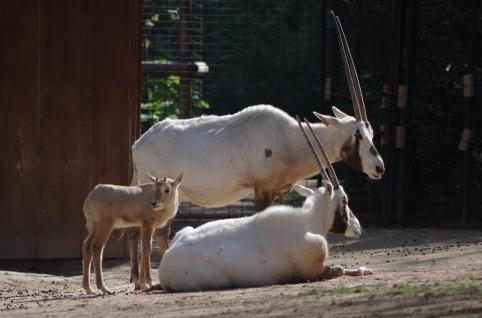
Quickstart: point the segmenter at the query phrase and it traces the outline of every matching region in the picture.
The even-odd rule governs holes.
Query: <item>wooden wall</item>
[[[131,170],[130,147],[138,132],[139,114],[141,0],[0,0],[0,243],[0,258],[76,258],[81,256],[81,245],[85,232],[82,204],[86,194],[97,183],[128,184]],[[106,256],[125,256],[124,244],[116,243],[106,251]]]

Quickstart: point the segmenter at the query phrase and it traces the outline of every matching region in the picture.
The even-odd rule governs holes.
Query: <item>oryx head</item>
[[[371,179],[380,179],[385,170],[383,161],[376,148],[373,143],[373,130],[367,118],[366,110],[359,80],[352,57],[344,32],[338,17],[331,11],[332,16],[335,24],[346,77],[354,110],[355,117],[346,114],[335,107],[332,107],[335,117],[324,115],[314,112],[315,116],[323,123],[334,127],[341,130],[345,134],[346,138],[340,153],[341,159],[352,167],[367,174]]]
[[[326,224],[327,226],[326,230],[336,233],[344,234],[348,237],[359,237],[361,234],[361,226],[358,220],[348,205],[348,198],[342,186],[340,185],[335,172],[321,143],[307,120],[304,120],[308,127],[319,151],[317,152],[310,139],[304,130],[298,117],[296,118],[308,144],[314,155],[315,159],[319,166],[321,175],[323,180],[323,187],[319,188],[315,191],[298,185],[294,185],[293,189],[302,195],[307,196],[313,195],[323,198],[323,207],[327,214]]]

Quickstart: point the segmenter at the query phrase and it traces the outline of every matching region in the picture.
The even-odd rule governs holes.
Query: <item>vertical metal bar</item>
[[[356,7],[357,13],[355,17],[354,24],[356,32],[355,33],[354,43],[353,50],[353,55],[355,59],[355,61],[361,61],[360,54],[361,56],[360,33],[361,33],[359,28],[363,15],[364,17],[363,10],[362,0],[357,0],[356,3]],[[359,72],[362,73],[360,68]]]
[[[320,93],[320,106],[322,112],[326,112],[325,97],[326,79],[325,81],[326,69],[325,63],[326,57],[326,14],[327,0],[322,0],[321,7],[321,54],[320,58],[321,62],[320,75],[321,86]]]
[[[327,51],[332,52],[328,63],[328,67],[325,68],[326,76],[330,79],[326,80],[325,78],[325,85],[331,85],[330,98],[325,97],[325,104],[330,105],[336,105],[337,99],[336,101],[337,91],[339,89],[338,82],[338,70],[342,70],[343,68],[341,61],[341,53],[338,49],[334,23],[332,25],[332,30],[329,37],[331,45]],[[342,6],[340,1],[333,1],[333,8],[334,12],[336,12],[338,16],[342,17]]]
[[[471,149],[469,144],[468,150],[463,153],[463,175],[462,194],[463,192],[462,201],[461,222],[464,227],[467,225],[468,216],[471,205],[472,198],[471,193],[472,180],[470,171],[471,169]],[[478,29],[479,1],[473,1],[472,4],[473,5],[471,18],[472,22],[471,33],[469,48],[470,55],[467,69],[470,74],[475,74],[475,67],[477,55]],[[472,130],[473,126],[473,116],[474,112],[475,96],[465,97],[465,128]]]
[[[322,0],[321,7],[321,53],[320,60],[321,58],[320,78],[320,82],[321,87],[320,92],[320,107],[322,112],[327,113],[327,106],[325,102],[326,82],[325,75],[326,77],[326,67],[325,63],[326,57],[326,18],[327,0]],[[321,175],[317,175],[317,187],[321,186],[322,180]]]
[[[180,0],[180,63],[191,63],[192,55],[191,23],[190,22],[192,18],[192,4],[191,0]],[[179,93],[180,101],[180,118],[188,118],[192,117],[192,74],[188,72],[180,72],[180,89]]]
[[[398,149],[398,187],[397,196],[398,200],[397,207],[397,218],[400,225],[405,225],[409,217],[407,208],[410,204],[407,199],[407,187],[410,176],[410,169],[407,169],[407,160],[410,154],[411,140],[410,136],[411,132],[411,119],[412,105],[414,98],[414,93],[415,67],[418,13],[418,0],[407,0],[406,17],[406,44],[405,49],[406,55],[404,75],[404,85],[399,85],[399,121],[400,127],[404,127],[404,146]]]
[[[393,12],[395,16],[392,35],[393,34],[391,53],[390,73],[391,72],[390,80],[391,84],[390,106],[389,113],[389,137],[388,154],[387,187],[387,199],[385,208],[387,213],[396,219],[400,224],[400,219],[398,215],[394,215],[396,209],[397,199],[396,183],[397,177],[397,166],[396,135],[396,127],[398,123],[398,109],[397,105],[398,99],[398,87],[402,71],[403,27],[404,23],[405,1],[399,0],[393,1]]]

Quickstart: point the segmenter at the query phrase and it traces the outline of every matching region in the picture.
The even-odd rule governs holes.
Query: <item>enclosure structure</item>
[[[352,207],[365,224],[371,221],[422,226],[480,226],[482,222],[482,197],[474,194],[482,192],[482,138],[476,129],[482,122],[480,106],[481,53],[481,0],[355,0],[351,1],[319,0],[179,0],[80,1],[0,0],[0,142],[3,152],[0,162],[0,240],[0,258],[34,258],[79,257],[84,228],[81,207],[85,194],[97,182],[129,183],[130,147],[139,130],[139,100],[140,60],[144,61],[142,108],[145,128],[155,120],[174,114],[184,118],[205,113],[228,114],[253,104],[270,103],[293,114],[309,116],[313,110],[329,113],[332,104],[350,114],[352,110],[328,10],[333,9],[342,19],[361,79],[370,120],[388,169],[381,182],[371,182],[342,164],[337,167],[350,195]],[[235,216],[252,213],[251,202],[247,200],[219,211],[199,211],[205,216]],[[108,255],[124,255],[123,244],[115,246]],[[186,207],[181,213],[194,211],[197,207]]]
[[[0,163],[0,242],[0,258],[76,258],[81,256],[81,245],[85,230],[82,204],[85,196],[96,183],[128,184],[130,176],[130,146],[138,134],[139,120],[140,34],[141,0],[117,1],[62,0],[52,1],[26,0],[12,1],[0,0],[0,144],[3,148]],[[107,253],[112,256],[125,256],[124,244],[112,244]]]
[[[144,115],[158,114],[160,118],[176,113],[171,109],[186,109],[184,94],[191,91],[190,105],[195,116],[204,113],[224,114],[232,113],[252,104],[270,103],[293,114],[310,116],[313,109],[329,114],[331,105],[335,105],[348,113],[353,113],[331,19],[327,19],[329,10],[333,10],[340,16],[352,50],[366,100],[368,117],[375,132],[375,140],[384,158],[387,170],[381,182],[370,182],[358,173],[339,164],[340,177],[344,180],[356,213],[367,223],[425,226],[455,226],[478,227],[482,226],[482,197],[473,194],[482,191],[482,140],[474,128],[482,122],[482,114],[476,106],[480,101],[481,56],[480,51],[481,18],[481,0],[397,0],[391,1],[369,0],[302,0],[251,1],[235,0],[146,0],[144,5],[143,60],[166,65],[200,61],[209,65],[209,73],[185,80],[186,75],[179,71],[166,74],[144,72],[142,102]],[[249,213],[249,199],[225,209],[222,217]],[[187,207],[180,212],[189,216],[195,207]],[[203,210],[204,215],[216,217],[217,211]],[[191,112],[183,110],[181,116]]]

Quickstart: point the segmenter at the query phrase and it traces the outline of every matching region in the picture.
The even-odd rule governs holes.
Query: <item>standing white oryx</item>
[[[177,291],[190,291],[212,289],[262,286],[289,282],[296,280],[316,280],[331,275],[330,270],[324,264],[328,256],[328,246],[325,238],[328,232],[342,233],[349,237],[358,237],[361,233],[361,225],[348,206],[348,198],[343,189],[339,184],[335,173],[314,133],[313,135],[320,152],[316,152],[307,135],[306,140],[312,149],[324,181],[324,186],[315,191],[304,188],[308,195],[302,207],[298,208],[290,206],[273,206],[258,214],[244,218],[219,220],[207,223],[197,228],[187,227],[178,232],[163,257],[159,269],[159,280],[163,289]],[[362,275],[371,273],[363,268],[356,270],[346,270],[340,267],[337,275]]]
[[[189,119],[166,119],[153,126],[136,141],[131,149],[134,168],[133,185],[141,182],[148,171],[154,174],[172,177],[183,171],[187,177],[180,190],[180,199],[205,207],[218,207],[228,205],[255,192],[255,210],[260,211],[270,205],[279,196],[289,191],[296,181],[312,176],[318,172],[317,165],[313,159],[294,118],[278,108],[267,105],[250,106],[236,114],[221,116],[205,116]],[[359,81],[347,42],[338,18],[334,16],[344,68],[354,109],[355,118],[333,107],[334,117],[313,112],[321,122],[313,125],[314,131],[325,147],[329,162],[343,161],[374,179],[380,179],[384,171],[384,164],[373,143],[373,130],[368,121]],[[132,270],[132,279],[137,285],[137,247],[139,234],[137,230],[130,230],[129,240]],[[169,232],[167,228],[161,234],[162,239],[166,241]]]

